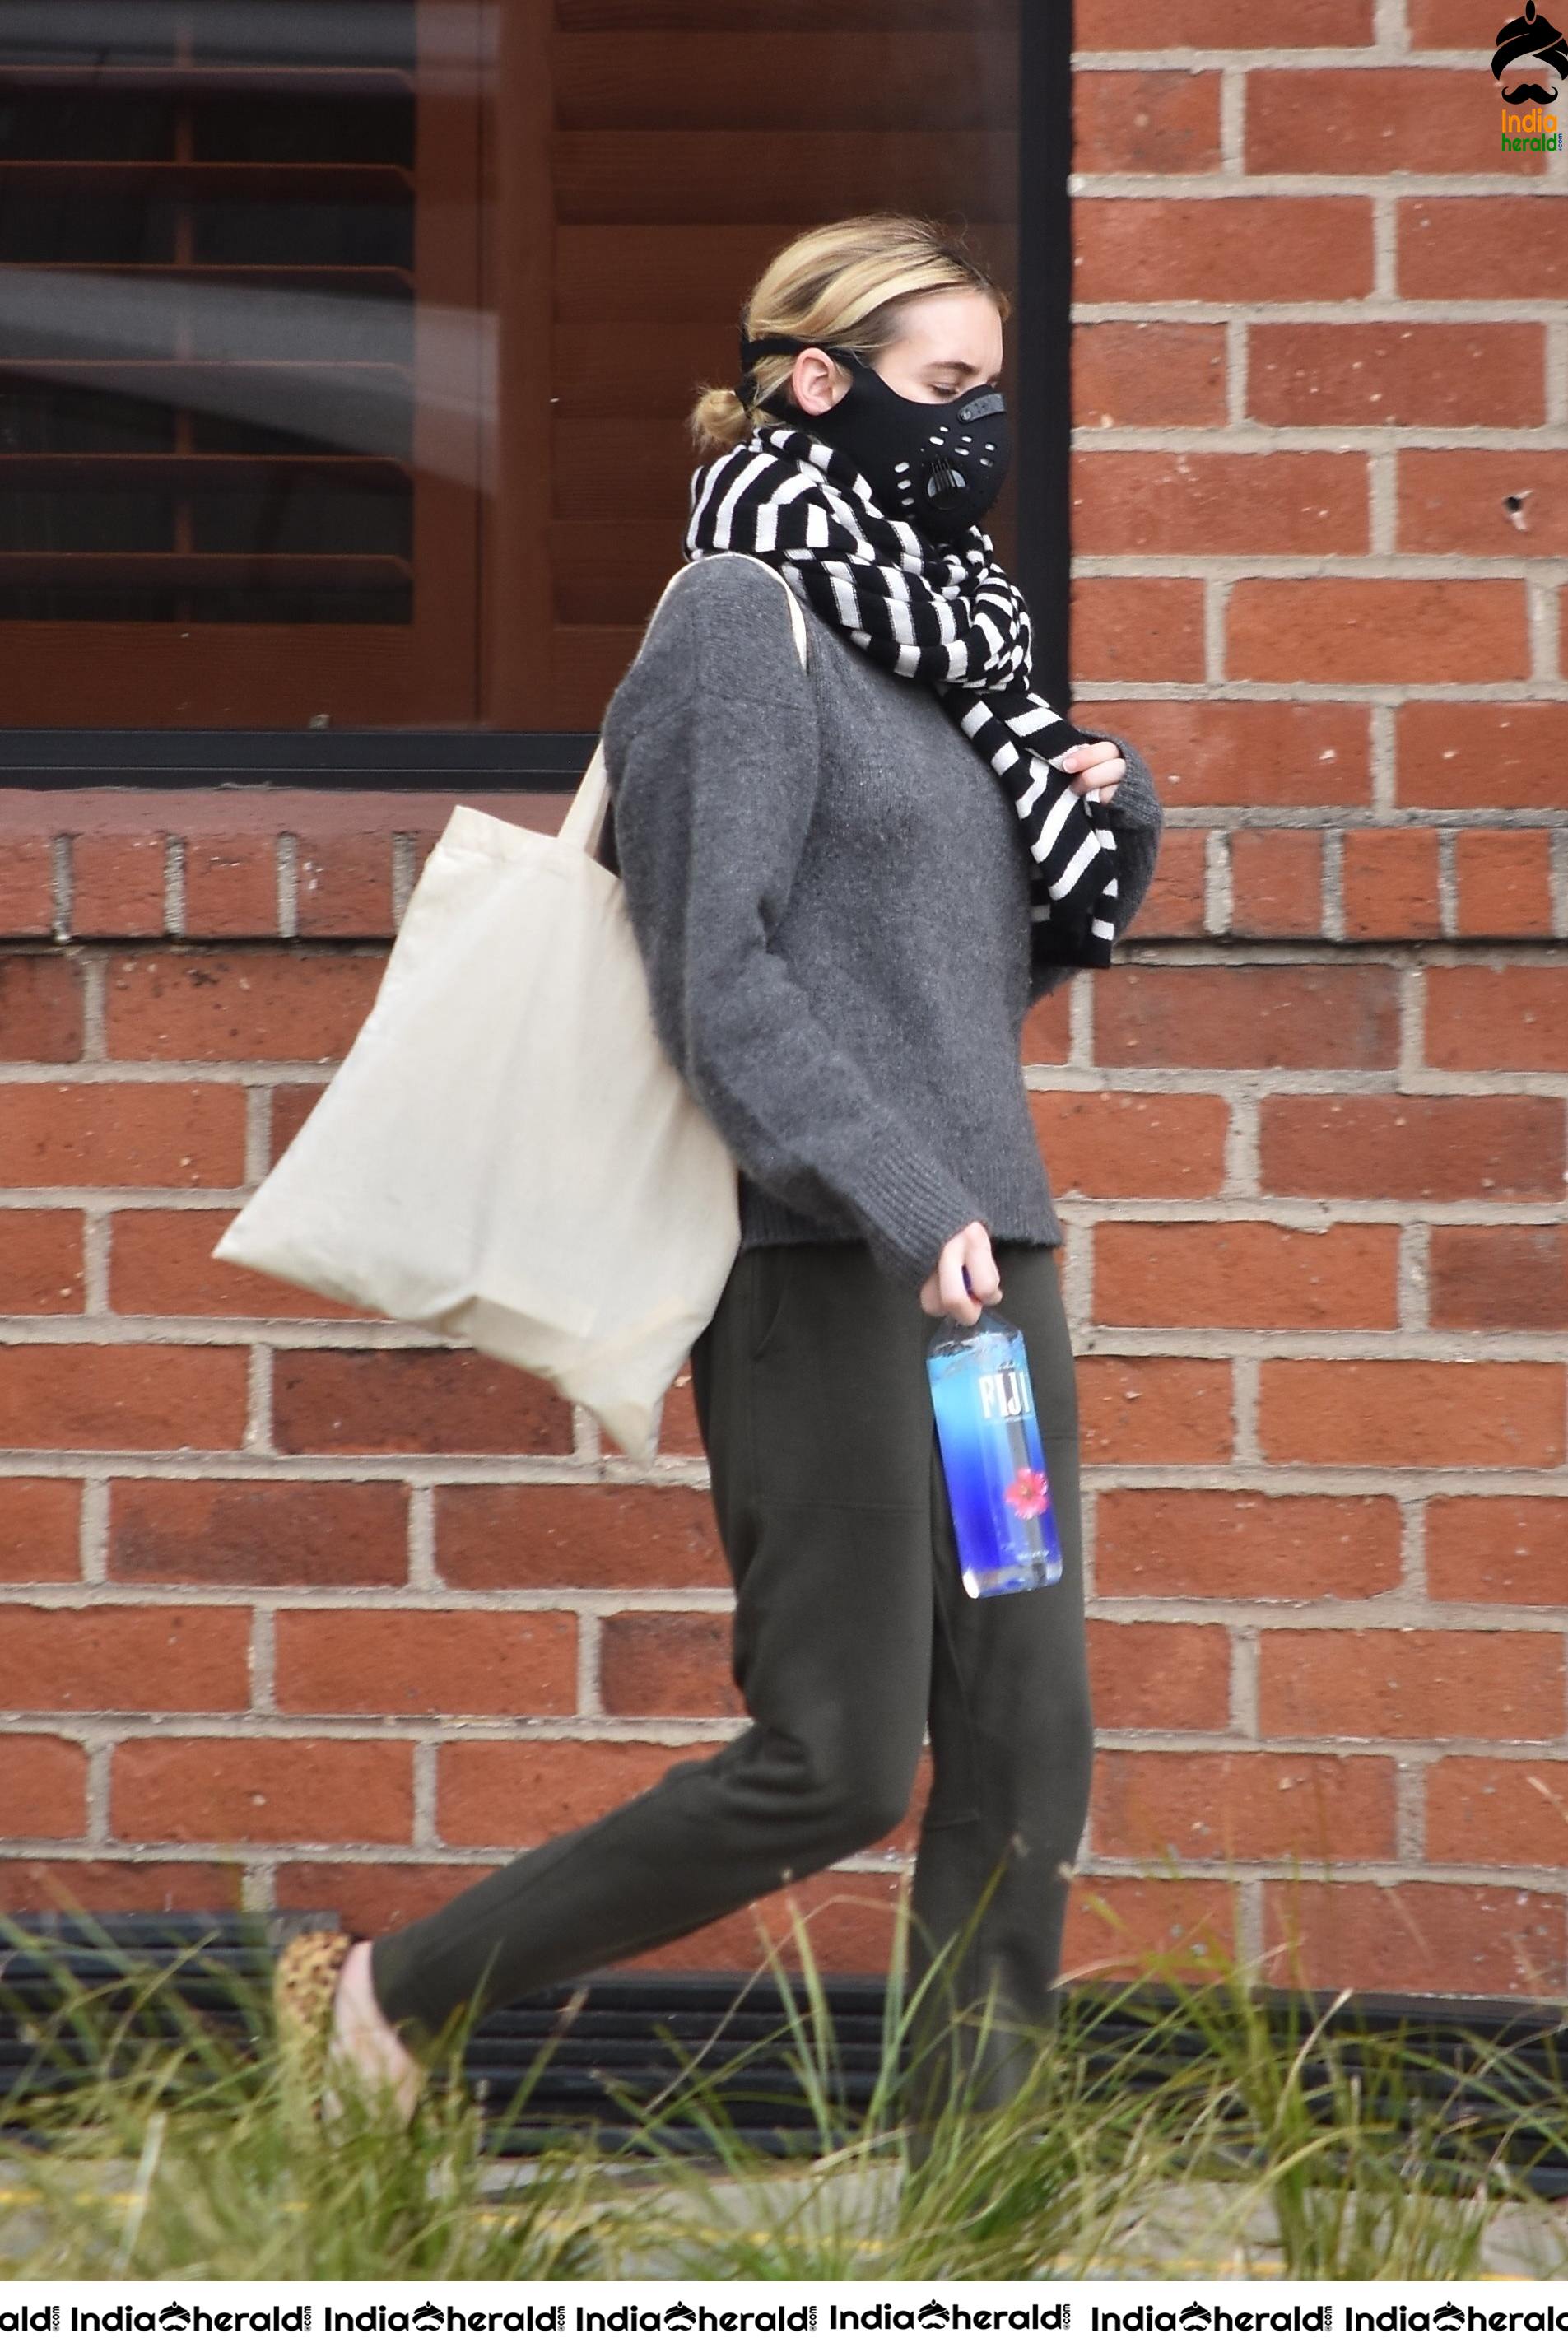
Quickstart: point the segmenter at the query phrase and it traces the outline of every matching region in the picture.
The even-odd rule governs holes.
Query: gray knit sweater
[[[918,1287],[951,1234],[978,1218],[997,1239],[1061,1241],[1020,1072],[1020,1028],[1029,1005],[1068,975],[1031,960],[1027,849],[1000,780],[925,685],[894,677],[808,609],[808,668],[798,662],[783,583],[744,557],[701,558],[672,587],[606,709],[602,729],[618,864],[663,1045],[739,1163],[743,1244],[860,1237],[893,1276]],[[1104,813],[1119,840],[1119,929],[1144,898],[1155,864],[1163,814],[1146,764],[1118,737],[1129,771]]]

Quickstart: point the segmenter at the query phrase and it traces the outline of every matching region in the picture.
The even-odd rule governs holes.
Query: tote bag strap
[[[601,742],[596,749],[559,830],[558,838],[569,845],[580,848],[591,857],[597,855],[609,803],[608,779]],[[778,581],[787,598],[797,654],[803,669],[808,667],[808,637],[804,615],[797,595],[779,570],[744,551],[725,551],[726,554],[754,562]],[[671,576],[649,618],[648,626],[672,588],[691,566],[687,563]],[[701,561],[716,561],[716,557],[705,557]]]

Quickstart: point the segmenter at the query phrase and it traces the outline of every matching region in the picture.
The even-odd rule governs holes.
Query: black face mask
[[[867,480],[883,511],[939,541],[956,537],[988,512],[1001,488],[1011,457],[1010,430],[1003,394],[990,388],[939,402],[915,401],[896,393],[874,369],[850,350],[781,334],[749,339],[742,330],[741,353],[744,368],[763,353],[820,348],[850,368],[852,382],[840,400],[822,415],[808,415],[783,388],[763,405],[783,421],[801,427],[848,457]]]

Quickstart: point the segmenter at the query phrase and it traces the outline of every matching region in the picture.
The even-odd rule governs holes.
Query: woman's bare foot
[[[335,1991],[329,2057],[345,2057],[369,2084],[384,2084],[392,2093],[404,2122],[412,2116],[423,2080],[424,2070],[384,2017],[375,1999],[370,1969],[370,1942],[353,1943],[341,1967]]]

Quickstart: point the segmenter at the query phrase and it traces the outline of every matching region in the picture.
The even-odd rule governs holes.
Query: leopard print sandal
[[[322,2099],[336,1990],[341,1969],[354,1939],[347,1931],[318,1929],[298,1934],[282,1949],[274,1967],[273,1997],[280,2063],[287,2076],[302,2091],[318,2120],[325,2118]]]

